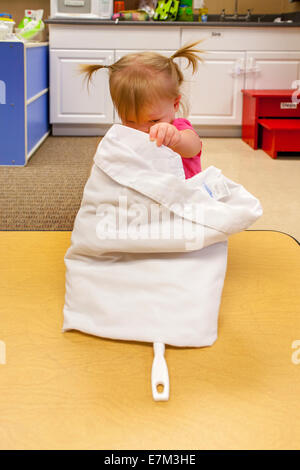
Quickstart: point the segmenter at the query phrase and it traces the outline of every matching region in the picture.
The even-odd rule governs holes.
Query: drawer
[[[290,97],[283,96],[281,97],[262,97],[258,99],[258,117],[296,117],[300,118],[300,103],[293,103]]]
[[[151,50],[164,49],[177,50],[180,46],[180,28],[167,26],[165,27],[160,25],[143,27],[136,25],[132,26],[118,25],[108,26],[104,25],[59,25],[50,24],[49,29],[51,49],[111,49],[128,49]]]
[[[294,27],[290,28],[277,26],[261,27],[222,27],[222,23],[218,26],[211,27],[207,26],[202,26],[200,22],[198,26],[182,27],[182,44],[191,41],[195,41],[204,37],[205,39],[200,48],[208,50],[233,51],[245,51],[249,50],[254,51],[299,51],[299,43],[300,27]]]

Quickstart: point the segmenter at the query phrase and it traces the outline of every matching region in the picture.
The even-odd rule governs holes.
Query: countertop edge
[[[266,28],[273,27],[277,28],[280,27],[300,27],[300,22],[280,22],[276,23],[272,22],[217,22],[212,21],[208,22],[195,22],[173,21],[123,21],[123,20],[116,22],[112,20],[82,19],[81,20],[75,19],[64,19],[56,18],[50,19],[44,20],[44,24],[75,25],[94,25],[119,26],[163,26],[174,27],[178,26],[206,28],[209,27],[221,27],[219,28],[228,27],[268,27]]]

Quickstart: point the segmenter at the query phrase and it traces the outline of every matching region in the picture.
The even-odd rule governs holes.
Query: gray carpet
[[[0,167],[0,230],[63,230],[72,231],[75,217],[80,207],[84,187],[90,173],[95,152],[101,137],[67,137],[49,136],[31,158],[27,166],[18,168]],[[273,159],[260,149],[254,150],[239,138],[217,138],[203,138],[203,151],[201,159],[203,170],[212,165],[221,169],[225,176],[241,184],[261,201],[264,212],[262,217],[252,225],[250,229],[274,230],[289,234],[300,241],[300,219],[298,215],[300,208],[300,157],[286,155]]]
[[[0,230],[72,230],[75,217],[80,206],[84,187],[90,173],[96,148],[102,137],[58,137],[49,136],[31,158],[26,167],[0,167]]]

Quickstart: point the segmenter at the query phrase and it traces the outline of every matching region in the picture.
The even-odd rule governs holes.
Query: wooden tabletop
[[[300,256],[299,244],[290,236],[276,231],[244,231],[229,238],[228,264],[219,317],[219,337],[212,346],[203,348],[178,348],[166,346],[166,355],[170,377],[170,398],[168,402],[153,402],[150,379],[153,355],[152,344],[110,340],[73,331],[62,333],[65,272],[63,257],[70,243],[71,232],[0,232],[0,297],[0,445],[1,449],[286,449],[300,449],[300,300],[299,296]]]

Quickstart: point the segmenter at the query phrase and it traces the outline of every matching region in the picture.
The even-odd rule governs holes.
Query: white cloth
[[[184,174],[181,157],[166,146],[157,147],[155,142],[149,142],[149,134],[116,124],[110,128],[98,146],[90,176],[85,186],[81,206],[75,220],[71,240],[71,244],[64,257],[66,269],[66,286],[63,331],[77,329],[86,333],[109,338],[163,343],[182,347],[187,346],[198,347],[212,345],[217,338],[218,314],[227,265],[228,236],[246,229],[262,215],[262,208],[259,201],[242,186],[225,177],[219,169],[211,166],[202,172],[186,180]]]

